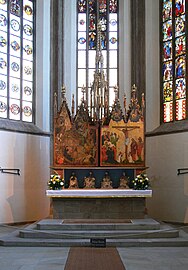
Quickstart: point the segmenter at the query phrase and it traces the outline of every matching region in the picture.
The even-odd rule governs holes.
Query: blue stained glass
[[[185,98],[186,96],[186,86],[185,79],[183,78],[179,79],[177,79],[176,82],[176,99]]]
[[[12,29],[17,32],[18,31],[20,30],[20,24],[17,20],[13,19],[12,19],[10,23]]]
[[[18,51],[20,48],[20,46],[18,42],[14,40],[14,41],[11,42],[11,46],[14,51]]]
[[[176,76],[177,78],[184,77],[185,75],[185,69],[186,71],[185,64],[185,56],[181,56],[177,58],[175,62],[176,62],[175,65],[176,72]]]
[[[18,72],[20,68],[18,63],[14,62],[12,62],[11,67],[14,72]]]
[[[117,20],[113,19],[111,19],[110,22],[111,25],[113,26],[117,25]]]
[[[163,63],[163,81],[167,81],[172,80],[173,76],[173,68],[172,61],[168,61],[168,62]]]
[[[0,69],[5,69],[7,66],[7,62],[2,58],[0,58]]]
[[[2,80],[0,80],[0,90],[4,90],[6,87],[6,82]]]
[[[4,16],[6,15],[0,14],[0,26],[5,27],[7,24],[7,18]]]
[[[175,7],[175,15],[177,16],[183,14],[185,11],[185,0],[176,0]]]
[[[111,43],[114,44],[118,41],[117,40],[115,37],[112,37],[110,40]]]
[[[89,35],[89,49],[96,49],[96,33],[94,32],[90,32]]]
[[[163,46],[163,50],[164,60],[170,60],[168,59],[172,58],[172,41],[168,41],[164,43]]]
[[[86,40],[84,37],[80,37],[82,38],[79,38],[78,42],[81,44],[83,44],[87,41]]]

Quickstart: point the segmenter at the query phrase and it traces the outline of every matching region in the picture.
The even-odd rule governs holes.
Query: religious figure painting
[[[111,120],[108,126],[103,126],[101,129],[101,140],[100,161],[100,165],[103,166],[144,166],[145,161],[144,158],[144,124],[141,119],[137,122],[128,121],[126,124],[123,119],[118,122]]]
[[[90,125],[88,118],[87,112],[81,106],[78,113],[73,121],[72,121],[67,107],[66,102],[64,102],[61,109],[59,114],[55,120],[54,131],[54,166],[61,166],[59,167],[68,166],[98,166],[98,149],[97,151],[98,130],[95,126]]]

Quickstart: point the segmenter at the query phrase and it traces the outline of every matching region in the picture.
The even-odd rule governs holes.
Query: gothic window
[[[77,72],[77,93],[78,105],[82,97],[82,86],[86,87],[86,89],[90,89],[94,78],[95,64],[95,60],[97,44],[97,26],[100,21],[101,25],[101,44],[103,59],[103,70],[109,85],[109,105],[112,105],[115,97],[114,86],[118,85],[118,51],[119,47],[118,22],[118,0],[78,0],[77,3]],[[87,95],[86,97],[89,103],[89,101]]]
[[[34,14],[35,0],[0,0],[0,118],[33,123],[34,119],[33,115],[34,85],[34,42]]]
[[[188,93],[187,86],[187,77],[186,73],[187,67],[187,42],[186,27],[188,18],[187,9],[188,11],[187,1],[183,0],[162,0],[162,7],[161,26],[162,32],[161,37],[161,51],[162,49],[161,57],[162,67],[161,73],[162,97],[163,103],[162,113],[163,111],[162,119],[164,123],[178,121],[183,120],[188,118],[187,112],[187,97]]]

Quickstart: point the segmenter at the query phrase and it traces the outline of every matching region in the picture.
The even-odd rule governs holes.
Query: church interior
[[[170,42],[161,31],[166,26],[162,7],[172,2],[174,6],[180,2],[184,8],[183,15],[188,26],[188,1],[162,0],[77,1],[73,0],[23,0],[24,5],[28,7],[32,3],[36,13],[33,25],[35,35],[33,52],[35,60],[34,69],[33,119],[28,122],[12,118],[6,119],[2,99],[3,78],[0,84],[0,138],[1,145],[0,158],[0,246],[5,232],[10,232],[14,227],[29,224],[31,230],[34,223],[39,230],[45,230],[49,225],[59,230],[57,219],[77,219],[84,224],[85,219],[96,220],[104,233],[95,233],[99,238],[94,245],[106,245],[105,230],[109,224],[102,227],[101,220],[116,220],[121,229],[123,220],[136,226],[143,226],[142,220],[146,219],[146,227],[150,225],[152,229],[160,230],[159,224],[172,224],[173,230],[161,237],[171,238],[170,233],[179,235],[176,229],[180,226],[187,229],[188,221],[188,119],[186,94],[184,92],[185,101],[177,103],[178,97],[174,98],[175,108],[173,113],[171,109],[171,96],[165,93],[164,102],[162,90],[168,77],[175,85],[188,79],[186,52],[188,48],[187,29],[185,31],[185,47],[183,56],[179,54],[173,62],[178,65],[178,57],[185,62],[183,75],[176,72],[177,78],[173,79],[167,73],[167,68],[170,68],[170,60],[162,52],[164,41],[166,47]],[[96,23],[96,48],[90,43],[90,49],[86,48],[86,54],[94,57],[91,80],[89,70],[83,75],[83,63],[85,57],[88,66],[89,61],[79,50],[86,42],[82,36],[77,43],[77,17],[78,1],[80,5],[80,16],[83,15],[84,2],[88,6],[93,3],[99,8],[103,5],[112,8],[118,1],[118,31],[115,38],[111,38],[112,44],[118,43],[118,49],[111,49],[110,45],[103,44],[103,24]],[[141,257],[147,261],[146,251],[150,250],[150,244],[131,244],[135,247],[133,252],[120,242],[118,251],[127,270],[145,269],[173,269],[171,264],[157,268],[151,262],[147,264],[131,263]],[[166,254],[174,253],[174,264],[182,270],[186,269],[188,263],[185,246],[188,246],[186,230],[182,251],[166,249]],[[134,188],[135,178],[143,173],[146,175],[149,184],[143,188]],[[8,1],[10,8],[13,1],[0,0],[1,22],[0,34],[4,33],[3,26],[4,6]],[[152,256],[158,266],[156,255],[164,256],[163,252],[154,244]],[[54,174],[62,179],[62,188],[53,187]],[[58,244],[62,249],[64,264],[68,255],[67,245]],[[113,56],[117,61],[117,67],[105,68]],[[28,232],[23,229],[20,233],[23,238],[35,237],[32,230],[32,236],[25,236]],[[39,245],[36,249],[41,256],[49,256],[40,249],[43,245]],[[57,269],[44,264],[45,268],[39,267],[30,269]],[[4,56],[4,46],[1,39],[0,53]],[[1,63],[0,76],[4,78],[5,74]],[[86,85],[80,85],[84,80],[78,77],[84,75]],[[4,250],[5,255],[7,262],[9,251]],[[58,245],[54,244],[56,252],[59,256]],[[30,115],[27,105],[27,112],[23,118]],[[174,246],[168,242],[165,247]],[[133,152],[136,144],[137,154]],[[22,268],[2,268],[4,269],[22,269]],[[103,49],[107,45],[108,53]],[[75,232],[79,229],[75,223]],[[80,268],[69,268],[66,264],[67,270]],[[177,107],[182,104],[182,111]],[[181,111],[182,119],[177,114]],[[164,243],[157,245],[164,248]],[[117,74],[113,76],[113,68]],[[51,187],[49,180],[53,178]],[[95,268],[104,270],[111,268]],[[92,225],[88,223],[91,232]],[[29,104],[29,97],[25,103]],[[112,269],[126,269],[121,267]],[[43,234],[43,243],[46,241]],[[124,255],[125,249],[128,255]],[[175,46],[172,51],[176,52]],[[139,250],[139,245],[143,248]]]

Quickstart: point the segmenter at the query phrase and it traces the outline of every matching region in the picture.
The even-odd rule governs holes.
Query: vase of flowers
[[[149,177],[148,179],[147,174],[143,173],[142,173],[138,175],[137,175],[133,181],[132,179],[132,185],[133,189],[138,190],[144,190],[149,189]]]
[[[63,189],[64,185],[64,179],[62,179],[60,175],[59,175],[56,171],[54,175],[53,173],[50,177],[50,180],[48,182],[48,188],[51,190],[58,190]]]

